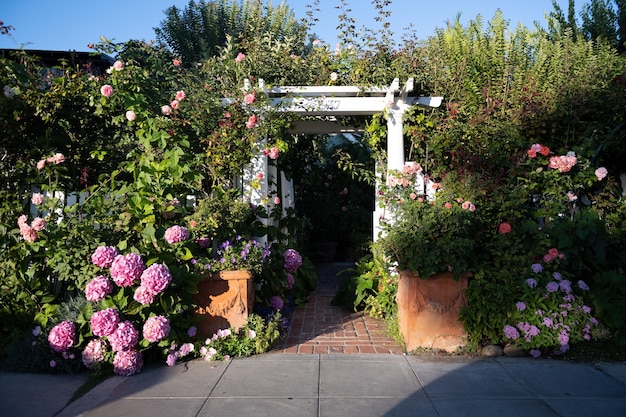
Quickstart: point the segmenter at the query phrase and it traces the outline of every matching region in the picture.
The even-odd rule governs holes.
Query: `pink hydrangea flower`
[[[82,361],[84,365],[88,368],[93,368],[94,364],[104,361],[104,355],[107,350],[107,345],[106,341],[98,338],[99,339],[93,339],[89,341],[82,353]]]
[[[189,232],[187,228],[183,226],[176,225],[169,228],[165,231],[164,237],[167,242],[171,244],[179,243],[179,242],[187,240],[189,237]]]
[[[116,330],[120,320],[118,311],[114,308],[107,308],[107,309],[99,311],[94,312],[90,320],[91,329],[93,334],[96,336],[109,336]]]
[[[149,292],[155,295],[160,293],[167,288],[172,280],[172,276],[168,268],[162,264],[155,263],[143,271],[141,278],[141,287],[143,287]]]
[[[150,342],[157,342],[162,340],[168,337],[170,330],[170,322],[166,317],[162,316],[153,316],[148,318],[144,324],[143,329],[143,334],[144,338]]]
[[[115,247],[109,246],[99,246],[94,252],[91,257],[92,263],[97,266],[101,268],[106,268],[110,267],[112,263],[116,256],[118,256],[118,252]]]
[[[145,268],[143,261],[140,255],[133,253],[127,253],[129,254],[116,256],[111,265],[110,270],[111,276],[113,280],[118,286],[125,287],[132,286],[135,281],[140,277]]]
[[[139,340],[139,334],[130,321],[127,320],[118,324],[114,332],[109,335],[108,338],[110,344],[113,351],[118,352],[132,350]]]
[[[154,300],[156,294],[153,293],[148,290],[144,287],[140,285],[140,286],[137,287],[133,296],[134,300],[138,302],[143,305],[147,305],[151,304]]]
[[[113,284],[106,276],[100,275],[93,279],[86,285],[85,290],[85,295],[86,299],[93,302],[97,302],[103,299],[113,291]]]
[[[113,362],[114,370],[115,373],[121,376],[131,376],[140,372],[143,366],[143,358],[142,353],[135,350],[130,350],[128,351],[120,351],[116,352]]]
[[[101,94],[106,97],[110,97],[113,93],[113,87],[110,85],[106,84],[102,86],[100,90]]]
[[[48,340],[52,349],[58,352],[62,352],[66,351],[73,346],[76,342],[76,331],[74,323],[69,321],[63,321],[52,328],[48,336]]]
[[[33,193],[32,197],[31,198],[31,203],[35,205],[40,205],[44,202],[45,198],[45,195],[41,193]]]

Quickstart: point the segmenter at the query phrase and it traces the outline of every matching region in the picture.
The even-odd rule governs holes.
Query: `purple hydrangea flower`
[[[524,311],[526,308],[526,304],[524,302],[520,301],[516,303],[516,307],[518,311]]]
[[[536,264],[532,264],[531,267],[534,273],[539,273],[543,271],[543,266],[539,263],[534,263]]]
[[[580,289],[584,291],[589,291],[589,287],[583,280],[579,280],[577,284]]]
[[[517,340],[520,336],[520,335],[518,331],[515,327],[508,325],[507,324],[504,328],[504,332],[506,337],[510,339]]]
[[[529,288],[535,288],[537,285],[537,281],[535,279],[531,278],[530,278],[526,280],[526,284],[527,284]]]
[[[546,290],[550,293],[558,291],[559,287],[559,284],[556,282],[552,281],[546,285]]]

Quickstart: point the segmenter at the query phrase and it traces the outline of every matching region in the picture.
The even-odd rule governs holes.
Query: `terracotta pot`
[[[233,327],[238,328],[244,326],[254,303],[254,292],[251,273],[241,270],[234,271],[222,271],[212,275],[198,283],[198,293],[193,297],[197,307],[194,312],[198,319],[197,328],[200,335],[211,336],[218,330]]]
[[[459,279],[455,280],[453,274],[448,272],[435,274],[426,279],[422,279],[410,271],[400,271],[397,296],[399,326],[408,352],[420,347],[444,350],[450,352],[454,351],[458,348],[466,345],[467,334],[464,328],[463,322],[459,320],[459,309],[467,303],[463,292],[467,287],[471,273],[462,274]]]

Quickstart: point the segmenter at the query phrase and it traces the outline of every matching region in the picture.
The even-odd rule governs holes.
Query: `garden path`
[[[329,353],[362,354],[403,354],[402,349],[398,343],[388,335],[388,329],[384,321],[367,316],[360,312],[352,312],[344,310],[339,307],[330,304],[343,278],[336,276],[339,271],[354,266],[350,263],[327,263],[317,265],[319,278],[317,290],[311,293],[309,300],[304,307],[296,308],[292,315],[291,325],[284,341],[273,349],[271,353],[304,354],[325,354]]]

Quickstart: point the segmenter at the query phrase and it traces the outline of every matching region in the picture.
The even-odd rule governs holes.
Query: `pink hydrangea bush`
[[[118,256],[118,252],[116,248],[111,246],[99,246],[94,252],[91,257],[92,263],[100,268],[109,268],[113,262],[116,257]]]
[[[168,268],[164,264],[155,263],[144,270],[140,278],[141,282],[141,287],[145,288],[145,290],[151,294],[156,295],[164,291],[169,285],[172,280],[172,276]]]
[[[115,373],[121,376],[131,376],[140,372],[143,366],[143,356],[141,352],[134,350],[128,350],[126,351],[120,351],[116,352],[114,357],[113,364]]]

